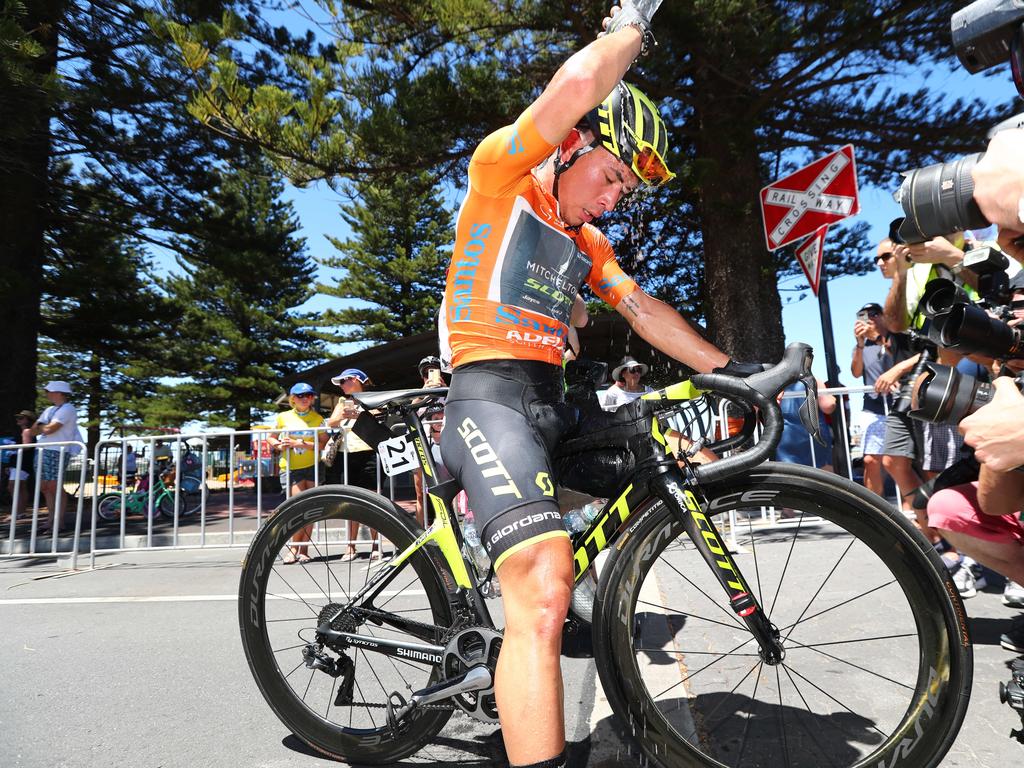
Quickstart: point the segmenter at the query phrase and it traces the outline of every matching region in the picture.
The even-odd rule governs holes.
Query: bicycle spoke
[[[745,625],[741,625],[734,622],[728,623],[708,618],[704,616],[680,611],[674,611],[666,606],[661,605],[638,599],[637,604],[665,610],[666,620],[668,616],[679,616],[697,619],[720,626],[746,631]]]
[[[807,678],[798,671],[787,664],[783,664],[788,670],[799,677],[851,715],[858,717],[857,713],[853,712],[849,707]],[[888,738],[889,736],[883,732],[875,725],[871,723],[868,727],[877,732],[883,737],[883,740]]]
[[[665,564],[695,589],[701,593],[704,597],[730,618],[730,624],[740,628],[746,630],[745,625],[740,622],[733,613],[723,606],[678,569],[671,563],[671,562],[665,561]]]
[[[810,607],[816,599],[844,559],[852,547],[856,539],[851,538],[849,543],[826,577],[819,586],[798,617],[797,621],[790,625],[790,633],[783,638],[783,642],[788,640],[793,627],[799,624]]]
[[[794,647],[815,648],[826,646],[864,642],[914,637],[918,636],[913,633],[903,633],[905,634],[890,635],[834,641],[823,642],[819,643],[799,644]]]
[[[767,616],[770,620],[775,605],[783,584],[795,546],[797,536],[798,536],[804,520],[804,513],[802,510],[800,518],[790,543],[790,547],[782,572],[780,576],[775,595],[773,597],[772,603],[767,612]]]
[[[775,668],[779,707],[778,708],[779,735],[782,742],[786,765],[790,765],[790,760],[784,720],[785,715],[785,711],[782,694],[781,678],[778,664]]]
[[[726,701],[733,696],[742,683],[747,680],[754,671],[760,669],[764,662],[760,660],[754,664],[740,680],[715,706],[707,715],[702,714],[702,720],[706,723],[712,722],[713,717]],[[723,724],[731,720],[729,717],[723,719],[707,733],[708,738]]]
[[[797,722],[812,739],[822,755],[824,755],[831,765],[836,765],[833,761],[830,752],[824,749],[819,741],[813,730],[808,727],[806,723],[802,722],[800,718],[796,717]],[[793,679],[791,674],[784,664],[781,666],[794,689],[804,705],[804,710],[808,715],[812,715],[810,708],[802,692]],[[781,685],[780,687],[780,698],[781,696]]]
[[[887,587],[896,582],[893,580],[848,599],[844,601],[805,618],[799,619],[795,622],[784,627],[780,632],[791,630],[801,623],[805,623],[825,614],[833,610],[837,609]]]
[[[853,663],[849,661],[825,652],[813,647],[797,645],[792,647],[799,648],[806,648],[834,660],[882,679],[911,691],[915,690],[912,686],[899,682],[879,673],[873,671],[867,668]]]
[[[762,589],[759,570],[759,565],[756,546],[756,538],[753,533],[751,518],[748,516],[747,521],[755,569],[755,577],[757,585],[757,593],[754,597],[758,605],[761,605],[761,601]]]
[[[652,698],[656,699],[661,697],[676,687],[691,680],[705,670],[717,664],[725,658],[733,655],[735,651],[754,640],[753,635],[741,644],[726,652],[720,654],[718,658],[683,678]]]
[[[760,703],[757,699],[757,692],[760,681],[760,670],[763,662],[757,666],[758,672],[755,678],[755,687],[751,698],[753,705],[745,720],[740,751],[737,761],[737,765],[742,765],[744,752],[745,752],[750,725],[754,718],[754,713],[757,709]]]

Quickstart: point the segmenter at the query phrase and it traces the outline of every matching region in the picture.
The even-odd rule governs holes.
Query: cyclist
[[[542,93],[513,123],[482,140],[469,166],[469,189],[460,211],[441,318],[442,348],[450,351],[453,370],[441,447],[443,461],[465,488],[483,540],[496,569],[504,598],[506,626],[496,676],[496,697],[507,755],[511,766],[556,767],[565,764],[564,718],[559,660],[561,636],[573,582],[572,552],[558,509],[549,453],[574,422],[563,400],[562,359],[571,311],[583,281],[625,317],[635,331],[656,348],[703,373],[718,368],[740,376],[760,369],[735,363],[701,336],[673,309],[643,292],[619,267],[608,240],[591,223],[642,186],[654,187],[673,178],[665,163],[668,131],[653,103],[637,88],[620,81],[634,60],[653,43],[650,21],[629,4],[604,20],[605,33],[565,62]]]

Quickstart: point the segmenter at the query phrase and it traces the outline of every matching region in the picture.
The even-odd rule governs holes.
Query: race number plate
[[[403,435],[392,438],[380,443],[377,449],[386,475],[395,476],[411,470],[419,466],[413,442]]]

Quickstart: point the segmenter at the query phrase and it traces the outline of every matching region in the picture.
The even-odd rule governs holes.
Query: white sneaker
[[[956,569],[951,571],[952,578],[957,589],[961,597],[965,599],[976,596],[977,590],[975,577],[969,568],[960,564]]]
[[[1011,580],[1007,580],[1003,593],[1002,600],[1004,605],[1017,608],[1024,608],[1024,586]]]

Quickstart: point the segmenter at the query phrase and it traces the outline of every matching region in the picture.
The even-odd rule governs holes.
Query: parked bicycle
[[[156,459],[157,464],[154,468],[154,482],[151,490],[149,484],[149,474],[143,473],[139,478],[135,489],[124,494],[120,492],[111,492],[101,495],[97,503],[97,515],[104,522],[115,522],[121,519],[123,501],[124,515],[161,516],[172,520],[175,516],[175,498],[176,470],[169,455]],[[177,491],[177,509],[179,519],[199,510],[201,478],[198,482],[188,472],[188,468],[198,461],[193,452],[187,450],[185,454],[195,459],[186,463],[185,456],[182,457],[182,481]]]
[[[935,550],[900,513],[878,497],[842,478],[810,468],[765,462],[780,438],[782,423],[775,395],[798,378],[807,383],[807,426],[816,425],[810,347],[792,344],[780,364],[747,380],[707,373],[652,393],[614,412],[625,440],[608,436],[609,447],[630,450],[634,466],[587,530],[572,536],[577,585],[569,625],[592,631],[596,666],[613,712],[632,730],[650,763],[657,766],[936,766],[953,742],[966,712],[974,661],[962,603]],[[239,591],[239,628],[250,669],[270,707],[293,733],[319,751],[352,763],[384,765],[403,759],[431,741],[455,712],[496,723],[493,681],[502,635],[486,605],[488,574],[478,573],[462,552],[463,534],[452,512],[457,483],[440,482],[417,411],[444,389],[364,393],[356,396],[367,411],[402,416],[424,473],[436,520],[426,532],[387,498],[356,488],[327,485],[286,500],[255,537],[244,563]],[[696,467],[666,437],[664,423],[687,401],[713,393],[748,407],[741,433],[706,447],[733,455]],[[349,520],[380,533],[386,560],[369,559],[370,539],[357,541],[362,557],[346,556]],[[315,525],[308,565],[284,567],[281,559],[295,531]],[[581,456],[602,446],[591,436],[560,446],[561,457]],[[752,407],[764,418],[761,439],[747,450],[755,424]],[[771,525],[761,513],[767,507],[785,510],[783,524]],[[585,595],[600,557],[600,575],[592,603]],[[728,544],[719,529],[723,520],[733,520]],[[608,478],[575,490],[593,494]]]

